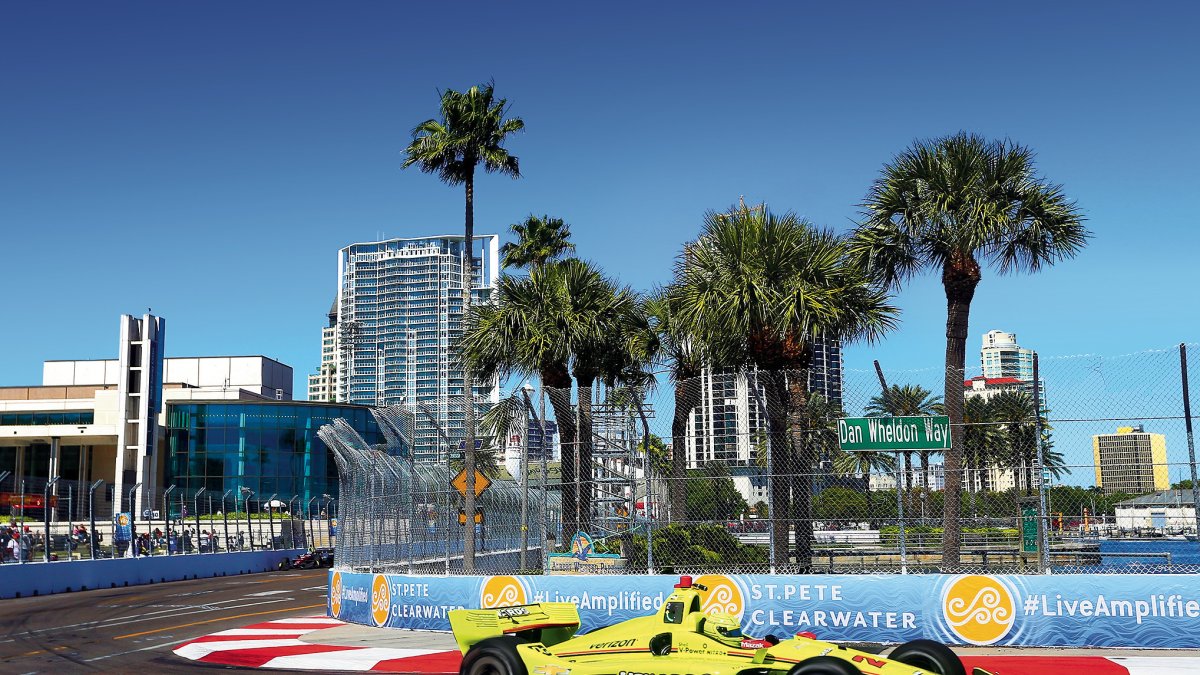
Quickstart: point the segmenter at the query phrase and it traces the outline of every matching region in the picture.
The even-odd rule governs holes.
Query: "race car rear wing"
[[[469,609],[453,610],[448,613],[452,631],[461,651],[465,654],[471,646],[485,639],[507,635],[517,635],[534,642],[540,642],[548,646],[570,639],[579,628],[580,622],[577,605],[567,602],[544,602],[532,604],[486,609]]]

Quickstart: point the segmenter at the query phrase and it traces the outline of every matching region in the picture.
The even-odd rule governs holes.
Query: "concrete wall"
[[[275,570],[282,558],[297,556],[303,549],[291,550],[243,552],[208,555],[157,556],[153,557],[18,564],[8,563],[0,567],[0,576],[5,580],[0,586],[0,598],[25,597],[57,593],[120,587],[207,577],[227,576]]]

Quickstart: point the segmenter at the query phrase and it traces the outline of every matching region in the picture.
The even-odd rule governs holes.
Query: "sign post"
[[[1039,497],[1024,497],[1019,499],[1019,516],[1021,540],[1021,552],[1023,557],[1028,554],[1038,555],[1040,563],[1041,521],[1038,516]]]
[[[899,417],[880,417],[846,418],[838,420],[838,433],[840,449],[845,452],[893,452],[897,464],[896,486],[899,532],[898,541],[902,575],[907,573],[906,539],[902,491],[904,477],[901,460],[901,452],[909,451],[947,450],[950,446],[950,429],[948,416],[903,416]]]

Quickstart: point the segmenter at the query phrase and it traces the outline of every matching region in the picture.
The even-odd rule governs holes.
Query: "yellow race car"
[[[649,675],[653,674],[726,675],[967,675],[961,660],[943,644],[919,639],[900,646],[885,657],[798,635],[782,640],[769,636],[759,639],[743,635],[736,618],[726,613],[703,613],[699,592],[707,590],[684,575],[657,613],[576,635],[580,622],[577,606],[570,603],[552,602],[488,609],[450,611],[449,617],[454,636],[464,655],[459,675]],[[976,667],[972,675],[992,675]]]

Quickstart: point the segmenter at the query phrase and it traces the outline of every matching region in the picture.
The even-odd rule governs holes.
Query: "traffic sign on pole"
[[[458,490],[465,499],[467,493],[467,474],[465,469],[462,469],[451,482],[452,487]],[[476,469],[475,474],[474,491],[476,498],[491,485],[491,481],[483,474]]]

